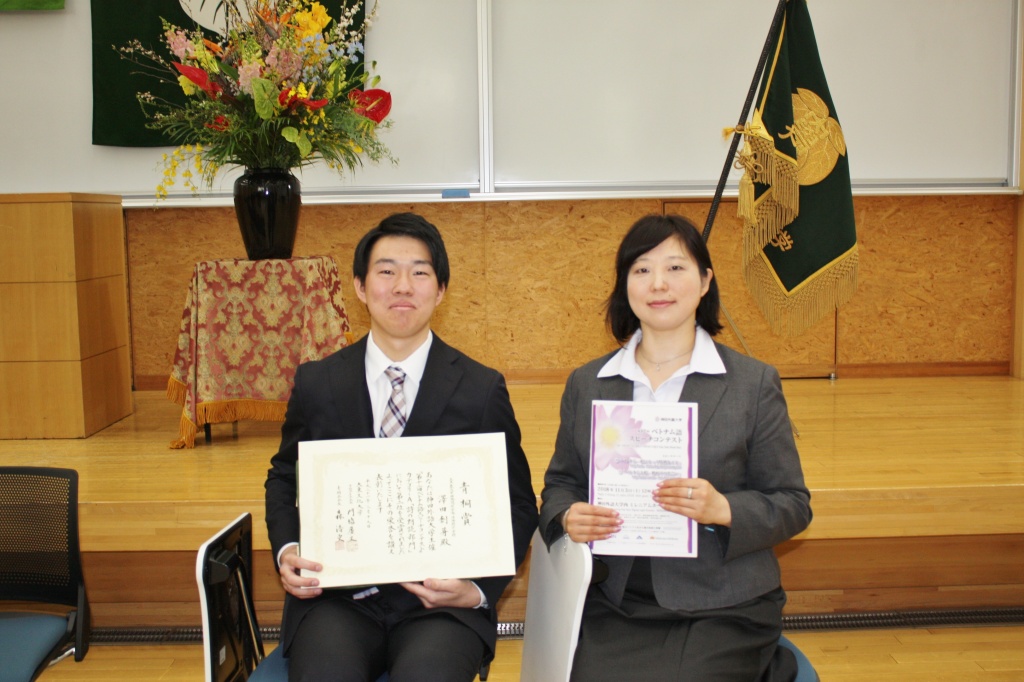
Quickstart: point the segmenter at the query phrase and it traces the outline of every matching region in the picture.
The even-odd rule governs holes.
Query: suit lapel
[[[694,373],[687,377],[680,399],[681,402],[694,402],[699,404],[698,415],[699,424],[698,435],[702,433],[710,421],[725,392],[727,384],[724,375]]]
[[[361,340],[334,356],[335,361],[328,366],[328,378],[332,402],[338,415],[338,424],[350,424],[359,431],[345,437],[373,437],[373,418],[368,389],[365,377],[365,356],[368,338],[364,336]]]
[[[408,418],[403,435],[414,436],[429,435],[435,431],[435,427],[463,376],[463,370],[456,361],[459,356],[457,352],[438,338],[435,334],[433,339],[416,399]]]

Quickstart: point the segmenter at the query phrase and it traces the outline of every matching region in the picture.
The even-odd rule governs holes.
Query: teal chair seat
[[[7,680],[33,680],[41,661],[48,661],[52,659],[54,650],[61,648],[68,638],[68,620],[65,616],[18,612],[20,613],[0,613],[0,663],[3,669],[0,678]]]

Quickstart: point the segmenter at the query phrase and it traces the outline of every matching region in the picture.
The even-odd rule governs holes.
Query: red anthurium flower
[[[379,89],[372,89],[365,91],[354,89],[349,94],[349,98],[354,102],[354,112],[378,123],[380,123],[387,116],[391,109],[392,99],[390,93]]]
[[[222,90],[220,85],[210,80],[207,72],[200,68],[175,62],[172,65],[187,78],[205,92],[212,98],[216,98]]]
[[[229,122],[227,118],[223,116],[217,116],[213,123],[208,123],[204,125],[209,128],[219,132],[223,132],[227,130],[229,126]]]
[[[310,100],[312,99],[298,97],[292,87],[279,92],[279,104],[284,107],[293,108],[299,104],[303,104],[311,110],[317,110],[323,107],[328,103],[328,99]]]

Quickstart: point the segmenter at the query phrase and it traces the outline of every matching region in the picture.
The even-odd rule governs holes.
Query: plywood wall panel
[[[857,294],[839,313],[839,363],[845,364],[947,363],[1009,361],[1011,356],[1016,208],[1016,198],[1008,195],[953,197],[858,197],[855,202],[860,252],[860,274]]]
[[[754,356],[780,367],[787,376],[819,375],[837,366],[864,363],[944,364],[1009,362],[1012,340],[1013,239],[1016,222],[1016,197],[1000,196],[858,197],[855,201],[861,250],[860,286],[852,302],[795,338],[774,335],[747,291],[740,267],[742,232],[732,199],[721,203],[709,243],[725,306],[736,326],[727,326],[718,339],[738,349],[742,335]],[[351,286],[351,257],[357,241],[367,229],[392,212],[411,210],[422,214],[441,228],[452,259],[452,286],[434,321],[438,334],[483,362],[518,375],[555,370],[562,373],[614,347],[605,330],[601,305],[611,285],[614,253],[621,235],[639,216],[664,210],[682,213],[702,227],[711,202],[638,199],[303,206],[295,256],[330,255],[337,261],[350,320],[357,334],[365,333],[369,321]],[[245,256],[232,208],[161,208],[127,210],[134,370],[137,388],[161,388],[169,373],[187,288],[195,261]]]
[[[619,243],[629,226],[644,214],[661,212],[661,201],[644,202],[629,201],[498,203],[489,206],[485,247],[487,292],[485,303],[488,314],[488,345],[485,350],[492,364],[517,373],[530,370],[570,370],[617,347],[604,324],[604,303],[614,284],[614,257]]]

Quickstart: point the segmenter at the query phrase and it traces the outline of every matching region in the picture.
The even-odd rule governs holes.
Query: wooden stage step
[[[794,380],[783,381],[815,513],[810,529],[778,549],[789,599],[787,614],[1017,606],[1024,604],[1024,414],[1024,382],[1005,377]],[[215,425],[210,445],[199,438],[195,450],[172,450],[167,446],[176,435],[180,409],[159,392],[135,392],[135,414],[84,440],[0,440],[0,462],[71,467],[80,471],[81,538],[89,593],[96,627],[198,625],[199,611],[194,576],[195,551],[206,538],[245,510],[254,514],[257,573],[254,579],[262,624],[279,623],[282,594],[274,572],[263,520],[263,481],[279,437],[279,424],[254,422]],[[538,494],[557,430],[561,384],[510,384]],[[523,620],[527,582],[518,576],[498,608],[503,622]]]

